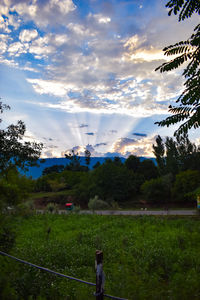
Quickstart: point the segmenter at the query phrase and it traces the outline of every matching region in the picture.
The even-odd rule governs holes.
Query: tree
[[[59,173],[63,171],[64,169],[64,165],[52,165],[54,166],[46,167],[42,172],[42,174],[43,176],[51,173]]]
[[[91,153],[87,148],[85,151],[85,161],[87,166],[89,166],[91,158]]]
[[[94,164],[93,169],[95,169],[99,167],[101,165],[99,161],[97,161],[95,165]]]
[[[65,154],[65,156],[69,161],[70,159],[70,164],[66,166],[66,168],[67,170],[78,171],[80,170],[80,157],[78,155],[78,151],[76,154],[74,150],[72,150],[71,153]]]
[[[141,190],[147,202],[154,204],[164,204],[166,205],[170,198],[171,191],[170,191],[168,182],[165,181],[169,181],[167,177],[166,179],[166,175],[161,177],[152,179],[144,182],[141,187]]]
[[[189,169],[194,170],[200,170],[200,146],[196,146],[195,144],[190,141],[187,134],[182,134],[181,136],[177,136],[176,138],[176,142],[179,160],[179,167],[180,171],[184,171]]]
[[[113,162],[115,163],[113,164],[119,165],[123,165],[122,161],[121,161],[120,157],[116,156],[115,155]]]
[[[137,172],[140,165],[140,160],[137,156],[133,155],[131,155],[126,159],[125,163],[125,167],[126,165],[127,169],[131,170],[135,172]]]
[[[0,129],[0,172],[1,176],[6,175],[6,170],[10,170],[13,166],[26,171],[27,167],[37,165],[37,161],[40,156],[43,145],[40,143],[23,141],[24,136],[26,129],[25,125],[20,119],[16,125],[12,124],[5,129]],[[5,109],[10,109],[10,107],[0,102],[0,113],[2,114]],[[0,123],[3,121],[0,117]]]
[[[178,173],[180,166],[179,154],[178,151],[177,146],[178,146],[176,142],[173,138],[169,137],[167,137],[165,142],[166,152],[166,173],[170,173],[174,175]]]
[[[156,158],[157,163],[159,171],[160,174],[164,174],[165,162],[165,156],[164,158],[165,151],[165,147],[162,139],[158,134],[158,137],[156,139],[156,145],[153,144],[153,152]]]
[[[36,165],[42,149],[42,144],[28,142],[24,142],[23,140],[26,129],[25,125],[22,121],[18,121],[16,125],[11,124],[6,129],[0,129],[0,210],[6,209],[9,205],[10,206],[16,205],[27,198],[29,192],[33,191],[33,181],[20,174],[19,170],[26,170],[30,166]],[[11,108],[1,102],[0,102],[0,112],[1,114],[6,110]],[[0,117],[0,123],[2,123],[2,119]]]
[[[127,168],[124,164],[120,164],[115,162],[108,158],[104,163],[93,171],[92,176],[93,181],[96,187],[94,192],[95,192],[94,196],[97,195],[103,200],[109,201],[113,201],[122,202],[135,196],[139,193],[140,186],[143,182],[143,178],[140,174],[136,174],[131,170]]]
[[[182,65],[186,62],[188,62],[187,66],[184,70],[182,76],[184,76],[186,80],[184,84],[185,88],[181,94],[176,101],[176,103],[179,103],[179,106],[169,106],[169,112],[173,114],[164,120],[154,123],[160,126],[169,126],[180,122],[184,122],[180,126],[175,132],[175,135],[180,135],[189,132],[187,131],[193,127],[197,129],[200,125],[200,67],[199,69],[200,61],[200,23],[195,27],[194,32],[188,40],[179,42],[174,45],[171,45],[163,49],[165,55],[179,55],[169,62],[163,64],[155,69],[161,72],[165,72],[170,71],[176,69]],[[182,21],[192,16],[193,12],[194,13],[200,14],[200,0],[171,0],[165,5],[170,9],[168,14],[171,15],[172,13],[179,14],[179,21]]]
[[[145,160],[141,162],[139,167],[138,172],[139,174],[143,175],[145,180],[150,180],[150,179],[158,177],[158,170],[156,166],[152,160],[150,159],[145,159]]]
[[[13,165],[12,168],[6,171],[6,177],[1,177],[0,180],[0,212],[4,209],[9,206],[15,206],[20,203],[27,199],[30,193],[33,192],[34,188],[34,181],[29,178],[20,174],[17,169]]]
[[[176,174],[176,179],[172,190],[172,194],[175,201],[183,202],[187,200],[192,200],[193,197],[190,197],[188,194],[194,191],[196,188],[200,187],[200,172],[196,170],[188,170],[186,171],[180,172],[177,176]]]
[[[189,140],[188,135],[185,133],[179,136],[176,136],[176,139],[166,137],[165,143],[159,135],[156,140],[157,145],[153,145],[153,152],[156,157],[157,162],[160,175],[163,175],[169,173],[176,175],[178,172],[190,169],[195,170],[200,170],[200,146],[197,146]]]

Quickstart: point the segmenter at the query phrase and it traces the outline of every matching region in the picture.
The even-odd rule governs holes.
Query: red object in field
[[[73,210],[74,208],[74,207],[73,203],[67,203],[65,204],[66,210]]]

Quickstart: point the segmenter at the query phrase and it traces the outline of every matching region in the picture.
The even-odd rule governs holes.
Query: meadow
[[[160,217],[146,216],[134,217],[87,215],[79,215],[75,214],[65,215],[43,214],[45,215],[17,216],[12,216],[12,225],[15,229],[15,243],[9,254],[47,268],[88,281],[95,283],[95,273],[94,262],[96,249],[102,250],[104,255],[104,270],[106,277],[105,289],[107,294],[132,299],[200,299],[200,257],[199,253],[200,247],[200,219],[196,217]],[[0,270],[1,274],[0,285],[3,299],[85,299],[94,299],[94,287],[56,276],[20,263],[0,255]]]

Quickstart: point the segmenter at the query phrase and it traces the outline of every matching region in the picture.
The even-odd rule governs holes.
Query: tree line
[[[0,134],[0,142],[1,146],[0,155],[0,203],[1,211],[9,207],[22,205],[23,206],[31,193],[48,192],[55,193],[55,198],[50,198],[56,203],[61,205],[70,200],[84,208],[94,204],[101,207],[110,207],[125,206],[127,202],[133,207],[142,203],[160,205],[167,205],[175,202],[184,203],[189,205],[194,202],[197,193],[200,186],[200,147],[190,141],[187,134],[185,133],[175,138],[167,137],[163,140],[159,135],[154,145],[152,145],[154,154],[156,159],[156,164],[150,159],[146,159],[142,161],[136,155],[130,155],[123,163],[119,157],[112,159],[108,158],[102,165],[98,161],[91,171],[89,168],[91,154],[87,149],[85,152],[85,165],[81,165],[79,155],[73,151],[65,156],[69,163],[65,166],[61,165],[57,165],[44,169],[43,174],[39,179],[35,180],[28,178],[20,173],[21,170],[25,170],[30,166],[37,165],[38,159],[42,150],[42,144],[23,142],[23,138],[26,130],[25,124],[21,120],[15,125],[12,124],[5,129],[1,129]],[[1,114],[5,110],[9,109],[9,106],[0,103],[0,108]]]
[[[86,208],[90,200],[94,199],[103,201],[102,206],[111,207],[117,204],[122,205],[129,201],[134,207],[134,204],[143,202],[158,205],[167,205],[171,203],[187,204],[189,205],[194,203],[198,187],[200,187],[200,148],[190,141],[186,133],[180,137],[173,138],[167,137],[164,141],[159,135],[156,139],[156,143],[152,147],[156,160],[156,164],[150,159],[140,160],[140,158],[134,155],[130,155],[123,164],[119,156],[113,159],[107,158],[103,164],[97,163],[92,170],[80,165],[77,153],[68,166],[55,166],[45,169],[42,177],[36,180],[35,189],[38,191],[54,192],[56,191],[67,190],[74,202]]]

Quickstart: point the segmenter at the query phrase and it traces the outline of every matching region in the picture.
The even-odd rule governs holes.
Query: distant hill
[[[39,167],[30,167],[28,171],[25,174],[26,176],[31,177],[34,179],[35,179],[39,178],[42,174],[42,172],[45,168],[50,167],[54,165],[63,165],[65,166],[71,162],[68,159],[64,158],[47,158],[46,157],[45,162],[41,162],[44,160],[40,159],[38,161]],[[99,161],[101,165],[106,159],[111,158],[109,159],[114,159],[114,157],[91,157],[89,168],[92,169],[94,165]],[[85,162],[85,157],[80,157],[80,164],[82,165],[86,165]],[[124,157],[120,157],[121,161],[124,163],[126,159]],[[143,157],[139,157],[141,162],[142,161],[146,159],[148,158]],[[149,158],[152,159],[155,164],[155,159],[153,158]]]

